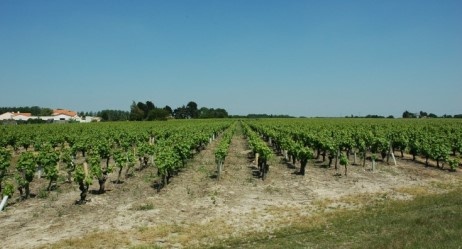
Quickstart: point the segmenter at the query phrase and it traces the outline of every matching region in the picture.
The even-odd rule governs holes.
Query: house
[[[32,113],[28,113],[12,112],[7,112],[0,115],[0,120],[11,120],[22,121],[26,121],[32,117],[31,114]]]
[[[100,117],[92,116],[82,116],[84,117],[80,117],[77,119],[76,120],[81,123],[99,122],[101,121],[101,118]]]
[[[53,110],[52,116],[58,116],[63,115],[65,115],[60,117],[62,117],[67,116],[71,118],[78,118],[78,116],[76,112],[64,109],[57,109]]]
[[[5,112],[7,113],[0,114],[0,120],[12,120],[14,115],[13,114],[12,112]]]
[[[77,121],[81,118],[76,114],[78,113],[69,110],[61,109],[54,109],[51,116],[39,116],[34,118],[36,118],[47,121],[52,122],[60,122]]]
[[[100,117],[92,117],[88,116],[86,117],[82,117],[78,116],[76,112],[64,109],[54,109],[51,116],[32,116],[31,113],[9,112],[4,113],[0,115],[0,121],[7,120],[22,121],[26,121],[30,119],[38,119],[47,121],[52,122],[64,122],[75,121],[83,123],[96,122],[102,121]]]
[[[13,119],[19,121],[19,120],[22,121],[26,121],[31,118],[31,113],[22,113],[16,112],[18,113],[13,113]]]

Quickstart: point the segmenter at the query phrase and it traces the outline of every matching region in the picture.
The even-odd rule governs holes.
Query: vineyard
[[[9,198],[0,216],[1,225],[7,248],[56,247],[128,247],[138,245],[151,245],[165,247],[212,245],[226,238],[256,232],[268,232],[292,224],[294,220],[337,209],[355,209],[372,202],[382,202],[384,195],[393,200],[412,199],[416,193],[442,192],[460,185],[460,170],[462,151],[462,122],[458,120],[430,119],[410,120],[337,119],[225,119],[221,120],[173,120],[165,122],[130,122],[1,126],[0,131],[0,192]]]

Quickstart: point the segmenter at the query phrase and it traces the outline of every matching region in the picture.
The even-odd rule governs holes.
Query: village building
[[[12,120],[21,121],[25,121],[29,120],[32,116],[31,117],[31,113],[10,112],[9,112],[7,112],[0,115],[0,120]]]
[[[38,119],[50,122],[68,122],[73,121],[82,123],[97,122],[101,121],[101,118],[97,117],[92,117],[88,116],[84,117],[80,117],[76,112],[64,109],[54,109],[51,116],[32,116],[31,113],[9,112],[4,113],[0,115],[0,121],[27,121],[31,119]]]

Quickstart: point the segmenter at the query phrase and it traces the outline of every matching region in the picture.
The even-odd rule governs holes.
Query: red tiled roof
[[[76,116],[77,114],[76,112],[68,110],[62,109],[55,109],[54,111],[53,109],[53,114],[52,114],[53,116],[62,115],[66,115],[72,117]]]
[[[12,113],[14,117],[15,116],[21,115],[26,116],[31,116],[31,113],[25,113],[15,112],[17,113]]]

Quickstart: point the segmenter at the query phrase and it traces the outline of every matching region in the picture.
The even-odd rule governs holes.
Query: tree
[[[221,108],[217,108],[215,111],[215,112],[214,118],[227,118],[228,116],[228,114],[226,110]]]
[[[416,118],[416,115],[415,114],[410,112],[406,110],[402,115],[403,118]]]
[[[148,121],[155,120],[166,120],[168,117],[172,112],[171,108],[168,105],[164,108],[156,108],[153,102],[149,101],[146,101],[146,103],[141,102],[135,103],[135,101],[133,101],[131,107],[130,106],[131,112],[130,110],[129,120],[139,121],[148,120]],[[187,113],[187,108],[183,106],[184,110],[183,111],[186,115]]]
[[[48,116],[52,115],[53,111],[52,109],[48,108],[42,108],[40,112],[40,116]]]
[[[163,109],[167,111],[169,115],[169,116],[173,116],[173,111],[171,107],[167,105],[163,108]]]
[[[148,110],[148,109],[147,105],[141,102],[138,102],[137,105],[138,108],[143,111],[143,113],[147,112]]]
[[[198,108],[197,103],[193,102],[195,101],[190,101],[187,105],[187,109],[189,117],[192,118],[198,118],[199,113],[198,112]]]
[[[129,120],[136,121],[140,121],[144,119],[144,110],[140,108],[140,101],[137,106],[134,100],[130,108],[131,111],[130,112]],[[145,107],[143,105],[141,102],[141,107]]]
[[[6,112],[16,112],[27,113],[31,113],[32,116],[49,116],[51,115],[53,111],[49,108],[43,108],[36,106],[29,107],[25,106],[27,107],[0,107],[0,114],[2,114]]]
[[[102,121],[124,121],[129,120],[130,114],[130,112],[119,110],[103,110],[97,113],[98,118],[99,117],[101,117]]]
[[[149,101],[146,101],[146,112],[149,113],[149,111],[150,111],[156,108],[153,102]]]
[[[32,115],[36,116],[40,115],[41,109],[40,107],[36,106],[32,106],[30,109],[31,116]]]
[[[202,107],[198,112],[199,115],[197,116],[200,118],[227,118],[228,116],[228,114],[226,110],[219,108],[216,109],[212,108]]]
[[[428,117],[428,116],[427,112],[420,111],[419,116],[419,118],[424,118]]]
[[[154,109],[149,111],[148,115],[146,119],[147,120],[151,121],[154,120],[167,120],[168,116],[169,116],[169,112],[167,110],[158,108],[156,108]]]
[[[210,118],[210,111],[207,107],[203,107],[198,110],[199,116],[199,118],[203,119],[204,118]]]
[[[184,106],[175,109],[173,113],[174,113],[174,117],[177,119],[185,119],[190,118],[188,111],[188,109],[183,105]]]

